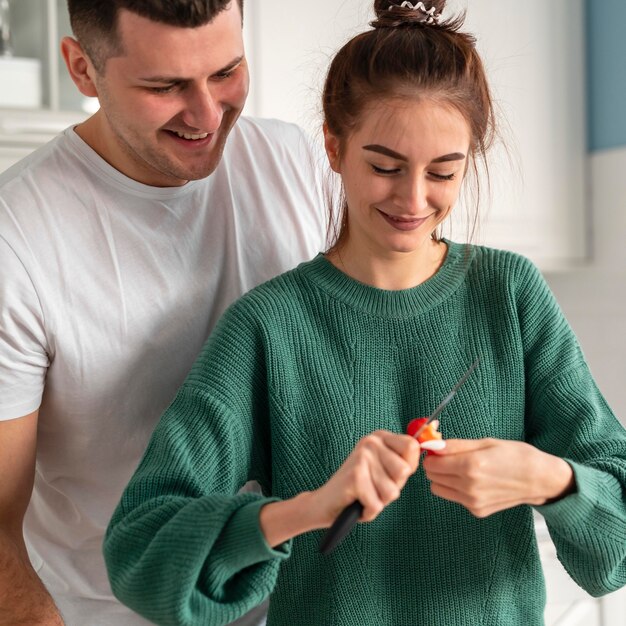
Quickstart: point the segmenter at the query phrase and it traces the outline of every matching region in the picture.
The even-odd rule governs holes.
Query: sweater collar
[[[351,307],[372,315],[385,318],[395,318],[412,317],[428,310],[442,302],[460,286],[474,255],[474,248],[466,244],[461,244],[444,240],[448,247],[446,257],[441,267],[431,278],[414,288],[403,290],[384,290],[360,282],[350,277],[337,268],[320,253],[312,260],[303,264],[299,268],[311,282],[334,299],[342,302]]]

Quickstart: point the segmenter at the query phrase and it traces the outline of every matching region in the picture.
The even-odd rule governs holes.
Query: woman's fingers
[[[492,513],[523,504],[536,505],[566,495],[574,489],[573,470],[565,461],[543,452],[524,442],[493,439],[476,440],[448,440],[446,448],[440,453],[423,461],[426,475],[431,482],[431,492],[438,496],[461,504],[477,517],[483,517]]]
[[[431,484],[431,492],[436,496],[458,504],[464,507],[473,514],[476,518],[483,518],[500,511],[516,506],[518,502],[509,498],[505,497],[497,499],[492,498],[488,500],[483,499],[479,497],[473,497],[469,494],[441,484]]]
[[[355,450],[357,497],[364,507],[362,521],[371,521],[391,502],[398,498],[402,488],[413,471],[413,465],[406,460],[404,455],[410,458],[410,451],[413,447],[410,442],[404,442],[398,439],[405,437],[382,431],[378,431],[365,437],[360,441]]]
[[[407,480],[417,468],[419,460],[420,446],[414,439],[405,435],[400,435],[385,431],[377,431],[362,438],[346,461],[326,485],[333,489],[323,489],[324,493],[330,493],[335,496],[335,506],[340,510],[355,500],[359,500],[364,508],[361,521],[372,521],[390,503],[398,498]]]
[[[404,435],[398,435],[385,431],[381,431],[381,436],[386,446],[402,458],[408,463],[412,473],[416,470],[419,463],[420,445],[415,438]]]

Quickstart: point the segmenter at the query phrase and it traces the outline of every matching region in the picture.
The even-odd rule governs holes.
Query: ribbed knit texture
[[[593,594],[605,593],[626,584],[626,434],[597,390],[573,334],[541,276],[529,261],[510,253],[450,243],[447,259],[435,276],[415,289],[391,292],[363,285],[347,277],[321,256],[247,294],[227,311],[155,432],[148,449],[113,518],[105,542],[105,554],[114,592],[121,600],[157,624],[225,625],[271,594],[268,626],[429,626],[454,625],[529,626],[543,623],[545,593],[530,507],[524,505],[478,520],[461,506],[432,496],[421,468],[409,480],[401,496],[372,523],[359,525],[329,557],[317,551],[323,530],[301,535],[278,550],[269,549],[259,528],[258,511],[267,500],[288,498],[326,483],[362,436],[380,428],[403,433],[410,419],[429,414],[477,356],[481,364],[441,416],[441,430],[447,438],[499,438],[525,441],[567,459],[575,469],[578,491],[559,502],[541,507],[563,563],[577,582]],[[266,496],[236,492],[250,478],[259,481]]]

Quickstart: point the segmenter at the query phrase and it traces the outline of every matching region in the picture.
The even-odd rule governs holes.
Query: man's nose
[[[186,109],[182,117],[186,125],[199,131],[204,132],[215,132],[219,127],[221,123],[224,111],[209,86],[204,85],[193,89],[189,92],[186,103]]]

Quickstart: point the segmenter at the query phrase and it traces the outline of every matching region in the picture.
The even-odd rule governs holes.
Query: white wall
[[[324,77],[330,60],[339,47],[351,36],[365,29],[373,16],[373,0],[318,0],[306,2],[288,3],[283,0],[246,0],[244,26],[247,55],[251,73],[251,89],[245,113],[263,117],[273,117],[299,124],[314,136],[320,135],[322,120],[320,102]]]
[[[586,267],[558,273],[548,274],[546,277],[564,312],[578,336],[592,371],[607,400],[622,422],[626,425],[626,177],[626,147],[594,153],[589,157],[591,194],[589,232],[591,247],[591,259]]]

